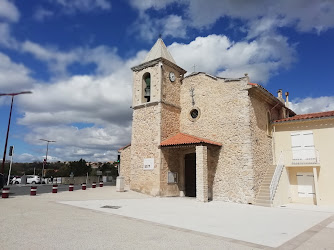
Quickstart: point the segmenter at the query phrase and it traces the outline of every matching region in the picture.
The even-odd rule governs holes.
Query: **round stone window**
[[[190,114],[193,119],[196,119],[198,117],[199,113],[197,109],[194,109],[190,111]]]
[[[192,109],[191,110],[189,113],[189,118],[191,121],[195,121],[196,120],[200,117],[200,111],[197,107]]]

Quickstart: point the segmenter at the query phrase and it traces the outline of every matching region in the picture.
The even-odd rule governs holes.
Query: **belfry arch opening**
[[[142,91],[143,95],[143,102],[150,102],[151,100],[151,77],[150,72],[149,74],[148,72],[144,74],[143,77]]]

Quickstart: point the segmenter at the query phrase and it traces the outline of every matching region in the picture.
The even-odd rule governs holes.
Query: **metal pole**
[[[11,118],[13,104],[14,96],[12,96],[11,105],[9,118],[7,131],[5,145],[3,159],[1,171],[2,174],[4,174],[4,170],[6,155],[7,146],[9,133]]]
[[[11,156],[11,159],[9,171],[7,183],[7,187],[9,185],[11,172],[13,157],[13,153]]]
[[[44,172],[44,167],[47,162],[48,149],[49,141],[47,141],[47,145],[46,156],[45,161],[43,161],[42,175],[41,174],[42,179],[41,180],[41,184],[43,184]]]
[[[46,158],[44,159],[43,164],[42,172],[41,177],[41,183],[43,183],[44,172],[44,168],[47,162],[48,150],[48,146],[50,142],[55,142],[57,141],[42,139],[39,140],[46,141],[47,143]]]

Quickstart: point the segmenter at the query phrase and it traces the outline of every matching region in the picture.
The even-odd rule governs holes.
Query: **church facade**
[[[158,39],[145,59],[143,63],[132,68],[133,74],[133,99],[132,103],[133,115],[131,144],[120,149],[120,175],[124,177],[125,183],[128,188],[154,196],[183,196],[196,197],[197,201],[219,200],[255,204],[262,185],[266,182],[266,173],[276,170],[273,148],[272,121],[278,120],[294,116],[294,112],[287,107],[280,91],[277,98],[258,84],[251,83],[247,74],[239,78],[225,78],[217,77],[201,72],[194,72],[185,76],[186,71],[177,65],[162,40]]]

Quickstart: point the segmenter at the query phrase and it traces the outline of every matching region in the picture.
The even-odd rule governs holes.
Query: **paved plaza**
[[[66,187],[61,187],[63,191],[56,194],[51,193],[51,187],[44,187],[44,189],[50,188],[50,192],[31,196],[16,187],[11,188],[11,198],[0,200],[1,224],[0,230],[1,240],[0,249],[32,249],[36,248],[49,249],[159,249],[270,249],[274,248],[283,249],[334,249],[334,207],[322,207],[294,205],[277,208],[271,208],[221,202],[216,201],[207,203],[202,203],[190,198],[154,198],[131,191],[120,193],[116,191],[114,186],[106,186],[102,188],[80,190],[78,186],[74,192],[66,191]],[[20,195],[14,194],[17,189]]]

